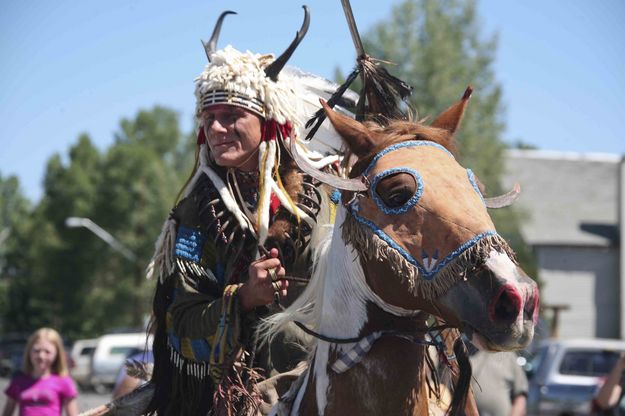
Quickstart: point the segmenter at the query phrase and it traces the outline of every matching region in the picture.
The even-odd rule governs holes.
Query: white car
[[[94,389],[99,392],[105,392],[111,389],[115,383],[117,375],[125,360],[128,356],[139,351],[148,350],[152,350],[152,335],[148,338],[146,333],[121,333],[119,334],[109,334],[101,336],[98,340],[92,357],[91,376],[90,382]]]
[[[550,340],[542,343],[526,367],[529,374],[528,415],[586,415],[590,414],[592,399],[597,390],[601,378],[606,376],[613,368],[621,352],[625,351],[625,341],[608,339],[573,339],[569,340]]]
[[[82,340],[78,340],[73,344],[70,355],[74,363],[74,366],[71,371],[71,375],[82,390],[91,387],[91,363],[93,354],[97,345],[97,339],[84,339]]]

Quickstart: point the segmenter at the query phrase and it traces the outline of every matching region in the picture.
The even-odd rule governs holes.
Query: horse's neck
[[[395,415],[428,415],[428,398],[426,389],[424,361],[424,347],[410,341],[392,336],[385,336],[376,341],[370,350],[357,365],[343,373],[337,374],[330,368],[343,348],[323,342],[318,344],[313,365],[313,373],[310,377],[311,382],[308,391],[308,400],[315,400],[318,411],[313,414],[340,415],[346,414]],[[387,321],[387,317],[375,318],[369,319],[363,327],[363,334],[368,333],[369,329],[379,329],[383,321],[390,323],[393,319]],[[403,319],[396,318],[406,331],[411,326]]]
[[[324,275],[324,283],[321,304],[316,306],[319,312],[317,319],[319,323],[319,330],[327,336],[341,338],[357,337],[368,320],[367,306],[372,304],[381,310],[395,316],[404,317],[416,317],[421,311],[409,310],[386,303],[377,294],[372,291],[367,282],[359,254],[351,245],[347,245],[343,242],[340,231],[334,230],[331,243],[322,262],[323,266],[319,272]],[[341,224],[346,212],[340,212],[337,216],[337,223]]]
[[[315,353],[304,401],[315,400],[319,414],[427,414],[423,364],[424,347],[398,337],[384,336],[377,341],[359,364],[341,374],[335,374],[331,367],[341,352],[351,349],[354,344],[332,344],[322,341],[318,342]],[[351,247],[347,247],[336,239],[331,245],[325,266],[326,277],[318,329],[325,336],[339,338],[352,338],[370,334],[376,331],[391,329],[410,331],[424,324],[411,318],[418,313],[387,305],[368,288],[359,257]],[[309,406],[299,406],[303,410]]]
[[[389,337],[378,340],[360,363],[342,374],[335,374],[329,369],[325,375],[328,379],[325,400],[319,400],[318,394],[316,400],[318,409],[323,409],[319,414],[333,415],[354,414],[387,415],[427,415],[427,398],[425,376],[423,365],[423,348],[398,338]],[[313,381],[316,394],[318,393],[321,379],[319,371],[315,371]],[[329,357],[336,357],[336,353],[331,352]]]

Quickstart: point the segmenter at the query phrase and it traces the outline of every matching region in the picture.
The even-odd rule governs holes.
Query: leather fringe
[[[449,263],[430,280],[421,278],[419,269],[410,263],[404,257],[376,235],[368,228],[362,225],[351,215],[347,215],[342,227],[342,237],[345,242],[352,245],[359,253],[369,260],[373,259],[384,260],[391,268],[395,276],[399,276],[402,282],[407,279],[411,293],[431,300],[436,299],[442,295],[459,281],[465,279],[467,272],[477,265],[478,261],[485,259],[492,249],[506,254],[516,263],[514,253],[505,240],[499,234],[485,237],[463,252]]]

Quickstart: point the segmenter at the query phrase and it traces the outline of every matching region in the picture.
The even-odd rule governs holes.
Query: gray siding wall
[[[560,338],[586,337],[619,338],[620,324],[620,294],[618,248],[593,247],[539,246],[535,248],[540,275],[544,283],[541,296],[547,304],[568,304],[571,308],[560,313]]]

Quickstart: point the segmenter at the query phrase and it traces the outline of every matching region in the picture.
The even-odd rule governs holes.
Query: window
[[[559,372],[565,375],[570,375],[591,376],[595,377],[599,376],[603,376],[610,372],[618,359],[620,353],[616,351],[598,350],[568,350],[565,354],[560,365]]]
[[[110,351],[111,356],[112,355],[120,355],[127,356],[129,352],[133,351],[135,349],[132,347],[123,347],[119,346],[117,347],[112,347]]]
[[[95,347],[86,347],[82,349],[81,350],[79,355],[83,356],[88,355],[88,356],[92,355],[95,350]]]

